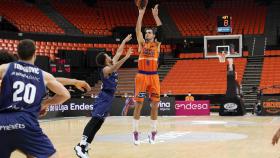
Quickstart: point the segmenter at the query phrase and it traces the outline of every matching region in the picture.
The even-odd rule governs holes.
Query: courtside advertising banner
[[[161,97],[158,106],[158,115],[161,116],[175,116],[175,106],[174,108],[175,102],[175,98],[173,97]],[[134,109],[136,105],[136,103],[133,98],[126,98],[125,102],[120,104],[123,105],[121,113],[122,116],[132,116],[133,114]],[[144,116],[149,116],[150,114],[151,106],[151,102],[146,98],[144,101],[142,110],[141,111],[141,115]],[[115,115],[116,111],[117,111],[118,114],[119,108],[113,107],[112,109],[112,113],[113,111]]]
[[[47,115],[42,118],[65,117],[86,116],[91,116],[91,112],[95,109],[93,105],[95,100],[94,98],[77,98],[75,99],[70,99],[64,103],[60,105],[52,105],[46,110],[48,111]],[[111,116],[132,116],[135,105],[136,102],[131,98],[117,98],[117,97],[113,99],[113,101],[109,114]],[[173,97],[163,97],[160,102],[158,106],[159,106],[159,113],[158,111],[159,116],[174,116],[175,114],[175,107],[174,109],[175,102],[175,98]],[[146,116],[150,115],[150,111],[151,107],[150,102],[146,99],[143,106],[142,110],[141,115]]]
[[[280,97],[278,96],[271,96],[267,95],[269,96],[262,96],[261,100],[262,102],[262,108],[261,115],[270,116],[279,116],[280,114]]]
[[[84,116],[90,116],[91,112],[93,109],[93,105],[94,99],[84,99],[79,98],[75,99],[70,99],[64,103],[59,105],[50,105],[47,110],[47,115],[42,119],[46,118],[61,117],[65,117]]]
[[[210,101],[208,100],[199,100],[197,101],[176,101],[175,103],[175,107],[176,115],[179,116],[183,116],[206,115],[210,115]]]

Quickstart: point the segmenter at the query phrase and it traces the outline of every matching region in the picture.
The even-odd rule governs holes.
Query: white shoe
[[[151,144],[155,144],[156,136],[157,132],[155,131],[151,132],[149,135],[148,133],[149,143]]]
[[[134,133],[133,131],[133,139],[134,145],[140,145],[139,134],[136,130]]]
[[[76,153],[76,155],[80,158],[89,158],[88,153],[88,147],[82,147],[79,143],[78,145],[74,147],[74,149]]]

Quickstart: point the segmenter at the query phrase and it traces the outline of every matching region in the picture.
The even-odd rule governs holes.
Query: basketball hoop
[[[218,54],[219,61],[220,63],[224,63],[226,60],[225,61],[226,57],[226,54],[224,53],[220,53],[222,54]]]

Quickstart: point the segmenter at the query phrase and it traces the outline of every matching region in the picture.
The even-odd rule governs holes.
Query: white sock
[[[133,119],[133,132],[137,131],[138,133],[139,129],[139,120]]]
[[[157,120],[151,120],[151,125],[152,131],[157,131]]]
[[[88,145],[87,141],[88,137],[84,135],[83,134],[80,144],[81,145],[87,146]]]

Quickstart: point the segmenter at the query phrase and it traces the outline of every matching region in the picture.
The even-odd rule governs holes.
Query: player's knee
[[[142,109],[143,103],[144,102],[137,102],[135,107],[135,111],[136,110],[138,111]]]
[[[160,101],[156,99],[157,100],[153,100],[151,104],[153,105],[151,106],[157,106],[158,108],[159,104]]]
[[[95,120],[99,122],[99,121],[102,122],[106,119],[105,118],[100,116],[93,116],[91,120]]]
[[[156,103],[155,104],[160,102],[160,97],[158,96],[153,96],[155,97],[151,97],[151,98],[152,103]]]
[[[153,110],[157,110],[158,108],[158,104],[152,104],[152,105],[151,109]]]
[[[143,105],[143,101],[137,101],[136,104],[137,102],[137,106],[142,106]]]

